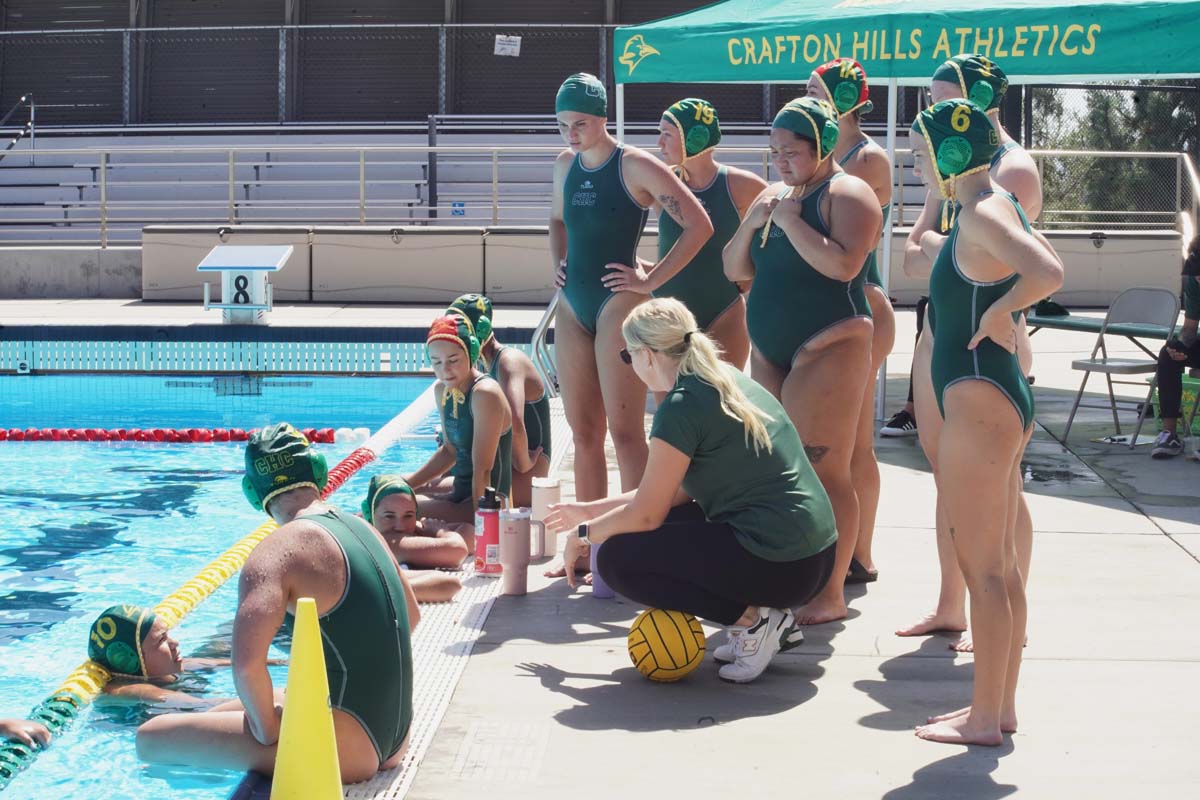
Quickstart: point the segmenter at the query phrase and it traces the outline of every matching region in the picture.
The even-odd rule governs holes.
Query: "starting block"
[[[268,280],[269,274],[281,270],[295,250],[292,245],[218,245],[213,248],[197,267],[198,272],[219,272],[221,276],[221,303],[211,302],[210,283],[204,282],[204,310],[221,309],[224,323],[237,324],[265,324],[264,314],[273,308],[272,288]]]

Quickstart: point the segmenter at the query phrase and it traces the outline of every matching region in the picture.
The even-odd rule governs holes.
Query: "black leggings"
[[[755,556],[739,544],[731,525],[708,521],[694,501],[672,509],[663,525],[654,531],[623,534],[604,542],[599,551],[597,566],[604,581],[617,592],[634,601],[651,607],[683,611],[726,626],[735,624],[749,606],[789,609],[810,601],[825,586],[833,571],[835,545],[809,557],[789,562],[773,562]]]
[[[923,330],[926,308],[929,302],[929,297],[923,296],[918,299],[916,306],[916,339],[919,340]],[[913,403],[913,389],[912,372],[910,366],[910,379],[907,397],[907,403]]]
[[[1200,337],[1194,343],[1185,347],[1176,341],[1177,348],[1186,353],[1187,357],[1185,361],[1177,361],[1169,356],[1166,345],[1160,351],[1157,368],[1157,385],[1160,419],[1177,419],[1181,418],[1182,382],[1182,374],[1185,367],[1200,367]]]

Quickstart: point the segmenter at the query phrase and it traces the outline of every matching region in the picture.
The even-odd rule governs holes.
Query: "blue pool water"
[[[54,427],[97,428],[170,427],[261,427],[282,412],[295,427],[369,427],[373,432],[414,400],[431,380],[418,377],[385,377],[367,378],[294,375],[266,377],[231,376],[145,376],[49,375],[0,377],[0,428]]]
[[[0,488],[0,691],[0,716],[23,716],[85,658],[87,631],[98,612],[118,601],[154,605],[266,518],[247,504],[240,489],[243,460],[241,445],[50,442],[0,442],[0,463],[8,479]],[[249,428],[284,419],[302,426],[380,427],[430,384],[422,378],[304,378],[313,383],[302,393],[291,387],[264,387],[262,395],[210,398],[197,389],[187,404],[164,400],[163,378],[0,378],[0,427],[96,426],[224,426]],[[86,710],[70,729],[4,791],[5,800],[40,800],[47,797],[178,800],[226,798],[241,776],[236,774],[145,767],[134,751],[134,726],[162,710],[102,698]],[[234,578],[186,618],[174,631],[184,655],[227,655],[237,582]],[[428,439],[405,439],[357,475],[331,499],[343,509],[356,510],[373,472],[413,470],[425,461],[435,445]],[[227,698],[236,695],[228,669],[188,678],[188,690],[206,697]],[[52,390],[94,380],[98,393],[81,395],[73,408]],[[322,445],[331,465],[347,455],[356,443]],[[123,396],[121,408],[107,408],[96,398],[101,391]],[[7,400],[19,392],[34,405],[13,411]],[[37,399],[52,400],[51,416],[38,416]],[[286,666],[271,669],[278,686],[285,685]],[[433,433],[432,416],[417,433]],[[5,385],[10,381],[27,381],[18,390]]]

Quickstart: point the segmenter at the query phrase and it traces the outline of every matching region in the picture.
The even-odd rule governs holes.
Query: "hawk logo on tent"
[[[631,75],[641,61],[648,56],[662,54],[658,50],[645,42],[644,37],[640,34],[634,34],[626,43],[623,52],[618,61],[629,68],[629,75]]]

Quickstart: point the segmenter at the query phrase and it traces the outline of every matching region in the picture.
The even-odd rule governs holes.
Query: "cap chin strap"
[[[262,500],[262,507],[265,512],[268,507],[268,503],[279,495],[300,488],[311,487],[319,493],[321,490],[315,482],[307,481],[287,485],[270,493]],[[140,655],[140,643],[139,645],[139,657]]]
[[[930,161],[943,196],[948,202],[949,208],[943,207],[942,212],[942,227],[947,230],[954,224],[956,213],[953,208],[956,201],[956,185],[957,179],[988,168],[988,164],[982,164],[958,174],[945,176],[944,177],[937,163],[936,150],[933,145],[931,137],[922,119],[918,117],[916,121],[930,153]]]
[[[807,181],[799,187],[791,187],[780,194],[779,198],[781,202],[795,198],[802,198],[807,190],[809,182]],[[775,211],[773,210],[760,236],[760,249],[766,246],[772,224],[774,219]],[[814,174],[819,170],[821,165],[833,153],[830,153],[819,159]],[[809,181],[813,180],[811,175]]]
[[[149,612],[147,609],[143,608],[135,625],[135,631],[136,649],[140,671],[139,677],[149,677],[142,648],[142,641],[141,626]]]
[[[711,145],[696,153],[691,155],[687,154],[686,134],[679,120],[671,113],[663,115],[670,120],[677,130],[679,134],[681,145],[681,150],[683,157],[679,164],[673,165],[671,167],[686,185],[690,182],[691,176],[686,167],[687,162],[695,159],[715,149],[717,145]]]

